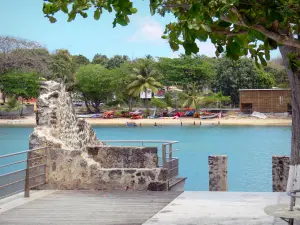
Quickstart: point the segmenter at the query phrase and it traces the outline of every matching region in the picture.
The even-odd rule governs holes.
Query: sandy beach
[[[189,126],[212,125],[249,126],[291,126],[292,122],[291,118],[273,118],[261,119],[250,117],[226,117],[219,119],[208,119],[188,118],[174,119],[170,118],[158,119],[142,119],[134,120],[126,118],[107,119],[93,118],[86,118],[85,120],[94,126],[126,126],[126,121],[131,123],[135,122],[137,126],[155,126],[155,122],[157,126],[175,125],[176,126]],[[11,120],[3,119],[0,120],[0,126],[21,126],[34,127],[36,124],[34,116],[24,118]]]

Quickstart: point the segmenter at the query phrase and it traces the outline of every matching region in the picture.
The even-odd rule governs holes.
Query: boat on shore
[[[211,119],[219,117],[218,116],[218,114],[214,114],[212,115],[200,115],[200,119]]]

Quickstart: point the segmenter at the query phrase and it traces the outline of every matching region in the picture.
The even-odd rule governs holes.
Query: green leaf
[[[211,28],[208,26],[204,24],[201,24],[201,26],[205,31],[210,32],[211,32]]]
[[[137,13],[138,9],[137,11],[137,8],[132,8],[130,9],[131,13]]]
[[[76,12],[74,12],[73,9],[71,13],[69,13],[68,23],[69,22],[73,21],[76,17]]]
[[[218,26],[225,28],[230,27],[232,23],[227,22],[223,21],[220,21],[218,24]]]
[[[94,18],[95,20],[99,20],[101,15],[101,12],[99,8],[97,8],[97,9],[94,13]]]
[[[272,39],[268,38],[267,40],[269,44],[269,46],[273,47],[270,49],[277,49],[278,45],[277,46],[277,42]]]
[[[266,60],[270,60],[270,50],[269,49],[265,49],[265,54]]]
[[[121,16],[117,18],[117,23],[121,24],[119,25],[126,26],[128,24],[126,19],[122,16]]]
[[[43,13],[45,14],[49,14],[50,8],[48,4],[44,3],[43,4]]]
[[[238,22],[238,16],[234,13],[231,11],[230,12],[228,15],[229,19],[234,23]]]
[[[221,53],[224,52],[224,48],[220,45],[218,45],[217,50],[220,54]]]
[[[57,21],[56,18],[55,18],[51,16],[49,16],[49,20],[51,23],[55,23]]]
[[[267,66],[267,62],[266,61],[263,57],[262,55],[258,55],[262,64],[262,65]]]
[[[239,34],[241,35],[237,35],[235,38],[235,40],[240,46],[245,47],[245,46],[247,43],[247,36],[249,35],[245,34]]]
[[[173,42],[169,42],[171,49],[175,51],[179,50],[179,45],[177,43]]]
[[[107,7],[108,12],[112,12],[112,8],[109,4]]]
[[[88,16],[88,14],[84,12],[81,11],[79,12],[80,14],[83,18],[87,18]]]
[[[208,38],[208,33],[204,30],[200,30],[196,32],[197,38],[199,40],[202,42],[205,42]]]
[[[248,34],[252,37],[256,39],[258,39],[264,41],[266,37],[265,36],[265,35],[258,31],[251,29],[249,29]]]
[[[196,53],[195,54],[199,52],[199,49],[196,43],[195,42],[191,43],[187,42],[185,42],[184,41],[183,46],[185,49],[186,54],[189,55],[192,53]]]
[[[63,4],[62,3],[61,9],[64,13],[68,13],[68,9],[67,5]]]
[[[233,43],[229,43],[227,46],[227,51],[229,51],[231,53],[235,54],[239,54],[241,49],[239,44],[235,42],[231,42]]]
[[[150,6],[150,14],[153,16],[155,13],[155,9],[151,4]]]
[[[255,63],[258,68],[261,68],[261,66],[258,62],[257,55],[255,58]]]

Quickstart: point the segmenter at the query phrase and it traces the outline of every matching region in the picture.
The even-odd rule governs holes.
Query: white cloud
[[[161,38],[161,37],[163,33],[163,29],[162,25],[154,20],[154,19],[146,17],[147,18],[140,18],[140,19],[137,25],[137,29],[135,33],[131,36],[130,35],[129,41],[137,42],[135,41],[141,42],[145,42],[145,41],[149,42],[163,43],[163,41]]]

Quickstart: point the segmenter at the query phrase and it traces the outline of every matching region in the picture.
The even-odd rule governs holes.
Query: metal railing
[[[4,155],[0,156],[0,200],[1,199],[24,191],[24,197],[30,197],[30,188],[35,188],[46,183],[46,152],[47,148],[45,146],[44,148],[40,148],[18,152]],[[18,165],[26,168],[15,169],[12,167]],[[1,169],[8,168],[8,172],[3,174]],[[21,161],[20,159],[15,160],[14,157],[16,156],[20,156],[22,157]],[[5,164],[1,164],[2,160]]]
[[[168,173],[168,179],[171,179],[179,175],[179,159],[175,157],[173,157],[173,152],[179,151],[177,150],[179,149],[174,149],[173,146],[174,144],[178,143],[178,141],[158,140],[103,140],[104,146],[108,143],[139,143],[142,145],[138,145],[144,147],[145,142],[146,143],[161,144],[161,165],[159,165],[159,167],[167,169]],[[148,146],[151,147],[153,146]]]

